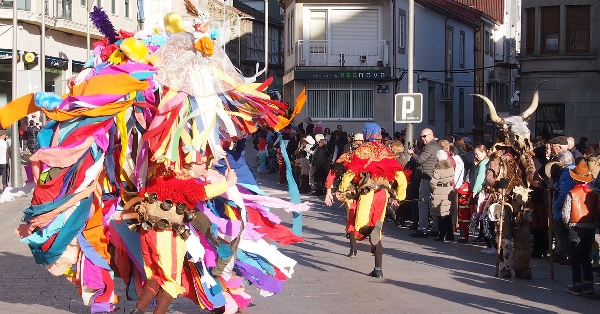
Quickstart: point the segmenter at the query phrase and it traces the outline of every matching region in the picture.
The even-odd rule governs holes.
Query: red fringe
[[[177,178],[173,175],[170,174],[165,176],[160,176],[151,180],[146,188],[141,191],[139,195],[143,197],[146,193],[156,193],[159,200],[170,200],[176,203],[186,203],[190,208],[194,208],[198,202],[203,201],[207,199],[204,185],[192,178],[190,179],[181,179]]]

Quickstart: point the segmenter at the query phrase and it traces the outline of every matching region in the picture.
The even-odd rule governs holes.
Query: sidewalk
[[[533,280],[502,280],[494,277],[495,256],[480,254],[481,245],[436,242],[431,239],[415,239],[408,236],[410,230],[386,223],[383,230],[384,236],[383,280],[366,276],[373,268],[373,258],[369,252],[369,242],[359,242],[357,258],[345,257],[349,250],[348,241],[344,235],[345,210],[337,206],[325,207],[322,198],[303,196],[303,200],[314,202],[313,208],[303,215],[304,242],[289,246],[280,246],[281,251],[298,261],[293,277],[288,280],[280,294],[268,298],[260,297],[252,286],[246,290],[254,297],[253,304],[242,312],[249,314],[270,313],[445,313],[597,313],[600,305],[599,301],[571,295],[564,290],[570,282],[570,267],[555,264],[555,281],[549,279],[549,263],[545,260],[532,260]],[[0,204],[0,254],[2,261],[0,268],[0,313],[89,313],[89,308],[84,306],[73,285],[62,277],[53,277],[44,269],[36,265],[27,246],[19,241],[13,231],[20,222],[22,210],[29,205],[29,198],[19,198],[15,202]],[[278,174],[258,174],[257,179],[262,188],[270,195],[287,198],[287,187],[276,183]],[[187,299],[179,298],[174,303],[172,313],[205,313]],[[119,313],[127,313],[135,304],[130,301],[121,301]],[[256,169],[255,153],[250,146],[246,157],[252,168]],[[287,226],[291,227],[291,215],[282,211],[276,211]],[[116,292],[122,297],[124,287],[117,277]],[[600,285],[596,284],[596,290],[600,293]]]

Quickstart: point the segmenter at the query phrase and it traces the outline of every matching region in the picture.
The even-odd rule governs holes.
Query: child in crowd
[[[303,150],[299,154],[299,158],[295,160],[295,165],[300,168],[300,193],[307,193],[311,191],[309,183],[310,163],[307,157],[307,152]]]
[[[432,216],[438,216],[438,223],[439,234],[435,241],[454,241],[454,236],[452,218],[450,211],[452,204],[451,200],[454,196],[453,193],[454,169],[452,164],[448,159],[448,154],[443,150],[439,150],[436,155],[438,161],[433,171],[433,175],[430,182],[431,191],[430,212]]]
[[[266,171],[267,151],[266,139],[261,137],[258,142],[257,147],[258,147],[258,151],[259,165],[257,171],[262,174]]]
[[[268,173],[271,174],[276,173],[277,171],[278,166],[277,161],[277,157],[278,153],[276,148],[271,144],[269,144],[268,147],[268,153],[267,151],[268,157],[268,164],[267,162],[268,168]]]

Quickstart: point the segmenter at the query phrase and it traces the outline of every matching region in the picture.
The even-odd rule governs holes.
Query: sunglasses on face
[[[421,138],[425,138],[431,134],[424,134],[426,135],[421,135]]]

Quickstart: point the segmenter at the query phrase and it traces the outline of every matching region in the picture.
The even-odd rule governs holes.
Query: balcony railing
[[[295,49],[297,66],[361,66],[382,67],[388,65],[388,43],[384,40],[301,40],[297,42]]]

